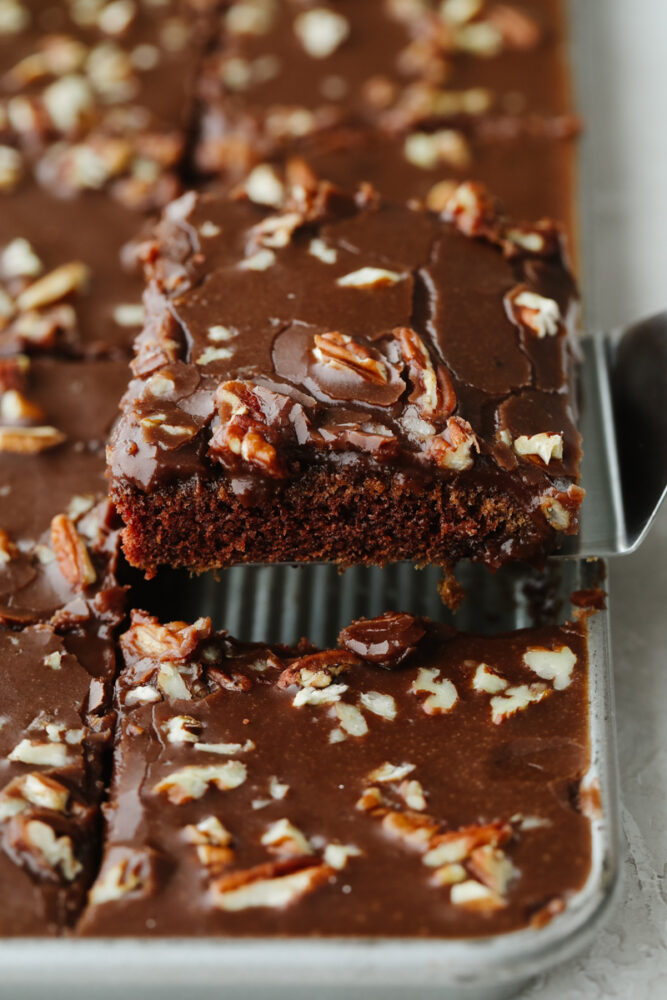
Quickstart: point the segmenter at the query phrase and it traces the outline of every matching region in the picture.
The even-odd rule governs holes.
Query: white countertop
[[[667,308],[667,3],[663,0],[572,0],[575,38],[575,68],[580,85],[579,107],[587,125],[582,147],[582,178],[583,288],[589,324],[607,329]],[[522,994],[522,1000],[608,1000],[661,1000],[667,996],[667,508],[663,510],[640,551],[612,562],[609,582],[624,832],[627,842],[622,901],[589,953],[544,977]]]

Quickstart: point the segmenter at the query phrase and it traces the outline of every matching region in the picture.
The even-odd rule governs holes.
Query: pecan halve
[[[413,390],[408,400],[415,405],[423,418],[446,418],[451,415],[456,407],[456,395],[447,369],[442,365],[438,365],[437,374],[423,339],[410,327],[402,327],[394,329],[393,334],[397,340],[413,386]]]
[[[200,618],[192,624],[178,621],[160,624],[158,618],[141,611],[133,610],[130,628],[120,638],[120,644],[124,655],[147,657],[160,661],[172,661],[185,660],[196,651],[200,643],[211,635],[212,626],[210,618]]]
[[[477,436],[468,422],[458,417],[449,417],[445,431],[429,440],[426,450],[427,456],[434,461],[438,466],[456,471],[465,470],[473,466],[472,450],[479,452],[479,444]]]
[[[77,590],[82,590],[96,581],[96,573],[84,542],[71,519],[64,514],[58,514],[51,521],[51,540],[61,574],[69,584]]]
[[[287,466],[279,455],[275,446],[268,438],[270,431],[265,425],[246,417],[233,417],[231,420],[215,429],[212,435],[209,447],[211,452],[227,466],[233,467],[236,463],[233,459],[239,459],[246,463],[259,469],[267,475],[277,478],[284,478],[287,474]]]
[[[466,236],[474,236],[487,235],[497,223],[497,212],[495,203],[484,185],[478,182],[467,181],[459,185],[447,202],[443,214],[450,221]]]
[[[397,667],[413,653],[426,631],[421,621],[410,614],[388,612],[374,619],[361,619],[354,621],[340,632],[339,641],[345,648],[365,660],[389,668]]]
[[[374,356],[367,348],[353,340],[351,336],[335,331],[331,331],[323,334],[315,334],[314,341],[313,355],[319,362],[354,374],[369,382],[377,384],[386,384],[388,380],[387,366],[384,362]]]
[[[336,649],[317,652],[301,657],[294,662],[280,674],[277,682],[279,687],[284,688],[297,683],[303,687],[312,687],[321,688],[329,686],[333,679],[361,663],[360,658],[352,651]]]

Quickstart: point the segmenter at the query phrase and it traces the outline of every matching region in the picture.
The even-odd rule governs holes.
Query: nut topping
[[[314,341],[313,355],[319,362],[341,370],[351,372],[365,380],[378,384],[386,384],[388,380],[387,369],[386,365],[374,357],[368,349],[354,341],[350,336],[336,331],[320,334],[315,334]]]
[[[81,290],[89,280],[90,273],[89,269],[85,264],[75,261],[61,266],[45,275],[23,290],[17,298],[16,303],[18,309],[25,311],[42,308],[64,298],[73,292]]]
[[[456,471],[463,471],[472,467],[474,459],[472,454],[473,450],[479,452],[479,444],[477,436],[468,422],[460,417],[450,417],[447,422],[446,431],[428,440],[426,453],[438,466]]]
[[[66,813],[70,797],[70,791],[59,782],[48,776],[34,772],[16,777],[0,791],[0,822],[10,817],[25,811],[32,806],[38,809],[47,809],[55,812]]]
[[[191,625],[183,622],[173,622],[160,625],[157,618],[138,611],[132,611],[132,626],[120,639],[121,647],[126,655],[134,655],[143,656],[160,661],[176,661],[185,660],[195,653],[200,643],[211,635],[211,619],[201,618]]]
[[[19,555],[19,550],[6,531],[0,529],[0,569],[6,566],[13,559]]]
[[[232,790],[245,782],[247,774],[246,766],[238,761],[232,760],[223,764],[204,766],[190,765],[171,773],[153,787],[154,794],[166,794],[170,802],[180,805],[202,797],[212,785],[222,791]]]
[[[355,271],[347,274],[337,279],[337,285],[342,287],[359,288],[363,289],[390,286],[394,285],[405,279],[407,275],[381,268],[367,266]]]
[[[406,613],[388,612],[374,619],[360,619],[351,623],[340,632],[339,641],[347,649],[367,661],[389,668],[396,668],[414,652],[425,633],[425,629],[420,620]]]
[[[410,379],[413,385],[413,390],[408,399],[416,407],[421,417],[426,420],[448,417],[456,407],[456,398],[449,374],[443,366],[439,366],[437,375],[425,344],[416,332],[410,328],[402,327],[392,331],[398,341],[403,358],[407,366]]]
[[[311,845],[303,833],[286,818],[282,818],[271,824],[261,838],[261,843],[273,853],[296,857],[313,853]]]
[[[524,663],[541,678],[553,681],[554,690],[563,690],[569,686],[572,680],[572,672],[577,660],[576,656],[570,648],[565,645],[556,649],[534,648],[527,650],[523,656]]]
[[[428,697],[422,702],[422,707],[426,714],[432,715],[445,713],[451,711],[458,699],[458,694],[454,685],[448,678],[442,678],[439,670],[432,668],[425,668],[421,667],[410,689],[414,694],[428,693]]]
[[[294,30],[308,55],[316,59],[324,59],[331,55],[347,38],[350,30],[348,21],[338,13],[325,7],[316,7],[299,14],[294,20]]]
[[[491,694],[495,694],[502,691],[508,687],[508,682],[498,674],[490,669],[486,664],[482,663],[477,668],[472,683],[474,690]]]
[[[41,426],[39,427],[0,427],[0,452],[31,455],[56,447],[66,440],[66,436],[56,428],[51,426]]]
[[[213,904],[220,909],[231,912],[260,907],[283,908],[325,883],[335,872],[327,864],[302,863],[300,859],[260,865],[249,870],[232,873],[213,882],[210,890]]]
[[[96,579],[96,573],[91,561],[85,543],[77,531],[72,521],[63,513],[53,518],[51,525],[51,543],[56,556],[61,574],[70,585],[78,590],[82,590],[94,583]]]
[[[471,236],[484,235],[496,218],[496,212],[494,204],[486,188],[480,183],[467,181],[459,185],[446,203],[443,214],[448,219],[453,222],[464,235]]]
[[[519,322],[530,329],[539,339],[549,336],[555,336],[558,332],[562,318],[558,303],[554,300],[528,290],[523,290],[509,299],[510,303]]]
[[[525,435],[517,437],[513,443],[515,452],[521,456],[537,456],[545,465],[549,465],[552,458],[562,462],[563,456],[563,434],[554,432],[543,432],[529,436]]]
[[[297,684],[305,688],[316,688],[320,689],[329,687],[335,678],[348,671],[360,662],[357,656],[350,652],[341,650],[326,650],[318,653],[309,654],[296,660],[286,669],[281,673],[278,679],[278,686],[282,688]]]
[[[73,881],[83,870],[83,866],[74,855],[72,840],[69,836],[62,836],[58,837],[51,826],[39,820],[28,820],[23,827],[19,847],[30,855],[36,856],[38,869],[42,870],[46,868],[69,882]]]
[[[527,685],[519,685],[506,688],[503,693],[492,698],[490,703],[492,711],[492,722],[497,725],[505,719],[519,711],[524,709],[529,705],[543,700],[550,692],[546,685],[538,683]]]

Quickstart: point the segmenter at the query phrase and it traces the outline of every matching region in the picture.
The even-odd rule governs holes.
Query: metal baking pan
[[[198,940],[46,941],[16,940],[0,943],[1,994],[8,997],[118,997],[125,988],[142,997],[174,1000],[194,991],[198,997],[244,997],[305,998],[315,991],[323,997],[362,996],[500,998],[512,995],[530,978],[583,948],[596,932],[613,899],[618,877],[617,789],[607,611],[601,611],[589,622],[589,719],[591,766],[585,782],[599,780],[603,816],[592,821],[592,865],[586,886],[570,900],[566,911],[541,930],[529,929],[489,938],[438,941],[362,939],[326,940]],[[339,628],[355,615],[374,614],[396,606],[441,619],[448,617],[437,596],[438,571],[402,565],[383,570],[354,569],[338,580],[334,567],[232,569],[217,582],[203,577],[192,598],[199,614],[209,612],[241,636],[292,641],[303,633],[322,643],[332,642]],[[598,584],[604,564],[569,560],[551,564],[545,575],[512,569],[493,578],[482,568],[468,567],[461,576],[471,595],[457,619],[458,626],[494,631],[527,626],[537,621],[561,621],[570,613],[569,594],[574,590],[587,589]]]
[[[0,940],[0,997],[63,1000],[118,998],[125,991],[146,1000],[182,1000],[183,996],[281,1000],[357,998],[368,1000],[395,998],[459,1000],[497,1000],[514,995],[533,977],[584,949],[596,935],[617,894],[619,875],[619,823],[608,611],[601,611],[589,620],[589,720],[591,763],[586,781],[599,781],[602,815],[592,820],[592,864],[587,883],[558,917],[541,930],[528,929],[494,937],[458,940],[381,939],[129,940]],[[164,617],[185,617],[211,613],[216,623],[242,638],[292,641],[303,634],[319,644],[331,643],[340,627],[356,617],[398,607],[437,619],[447,617],[436,592],[437,572],[400,565],[384,570],[349,570],[341,580],[332,566],[294,570],[287,568],[238,568],[222,573],[219,582],[203,577],[196,587],[181,588],[178,574],[167,580],[159,612]],[[480,567],[466,567],[460,578],[469,595],[455,621],[460,629],[494,632],[534,625],[537,607],[540,619],[563,620],[570,612],[569,596],[573,591],[598,585],[605,563],[571,558],[551,562],[544,576],[510,567],[493,577]],[[578,89],[587,91],[591,55],[599,41],[595,26],[602,17],[622,16],[631,0],[608,0],[603,14],[587,0],[570,0]],[[604,427],[587,427],[591,408],[584,404],[583,431],[587,447],[584,469],[585,486],[594,488],[602,506],[612,498],[607,523],[621,524],[622,498],[609,465],[596,469]],[[584,402],[607,385],[607,346],[598,340],[588,345]],[[584,270],[590,272],[594,238],[590,216],[595,179],[584,161],[582,234]],[[613,552],[633,547],[638,537],[625,544],[618,531],[619,543],[597,551]]]
[[[393,997],[501,1000],[516,993],[530,978],[581,950],[594,936],[611,905],[618,882],[619,860],[616,769],[607,611],[596,613],[589,621],[589,721],[591,764],[583,784],[598,780],[602,806],[601,817],[592,819],[592,864],[586,885],[568,901],[566,910],[545,927],[474,939],[365,939],[139,940],[11,940],[0,943],[0,995],[15,998],[117,998],[125,990],[144,999],[179,1000],[184,996],[283,1000],[299,998]],[[340,580],[333,567],[291,568],[234,568],[218,582],[203,577],[193,598],[199,614],[210,612],[240,636],[291,641],[303,633],[324,644],[333,641],[339,628],[353,617],[398,607],[445,620],[448,616],[437,595],[438,572],[399,565],[385,569],[353,569]],[[566,619],[570,612],[569,594],[598,585],[605,564],[571,560],[552,562],[544,575],[510,568],[492,578],[485,569],[470,566],[461,574],[470,594],[456,624],[489,632]]]

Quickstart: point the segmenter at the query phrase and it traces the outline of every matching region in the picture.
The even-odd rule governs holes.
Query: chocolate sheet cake
[[[78,931],[85,935],[201,935],[468,936],[507,931],[548,920],[585,881],[590,863],[590,827],[579,801],[579,786],[588,766],[586,640],[580,626],[550,627],[481,639],[399,613],[353,623],[342,632],[338,649],[320,651],[248,646],[211,631],[209,619],[168,625],[137,611],[121,641],[124,663],[116,689],[119,720],[103,862]]]
[[[324,560],[345,564],[407,559],[449,565],[466,556],[496,566],[510,559],[539,557],[552,548],[559,532],[575,532],[582,492],[577,485],[580,451],[570,390],[577,308],[576,292],[554,224],[517,225],[499,215],[487,193],[474,183],[458,186],[440,215],[383,202],[367,187],[353,200],[325,182],[310,189],[295,185],[281,211],[265,211],[248,201],[190,193],[168,208],[154,238],[144,248],[147,275],[146,324],[138,340],[133,379],[109,451],[112,496],[126,524],[124,543],[129,562],[152,573],[161,563],[201,570],[240,562]]]

